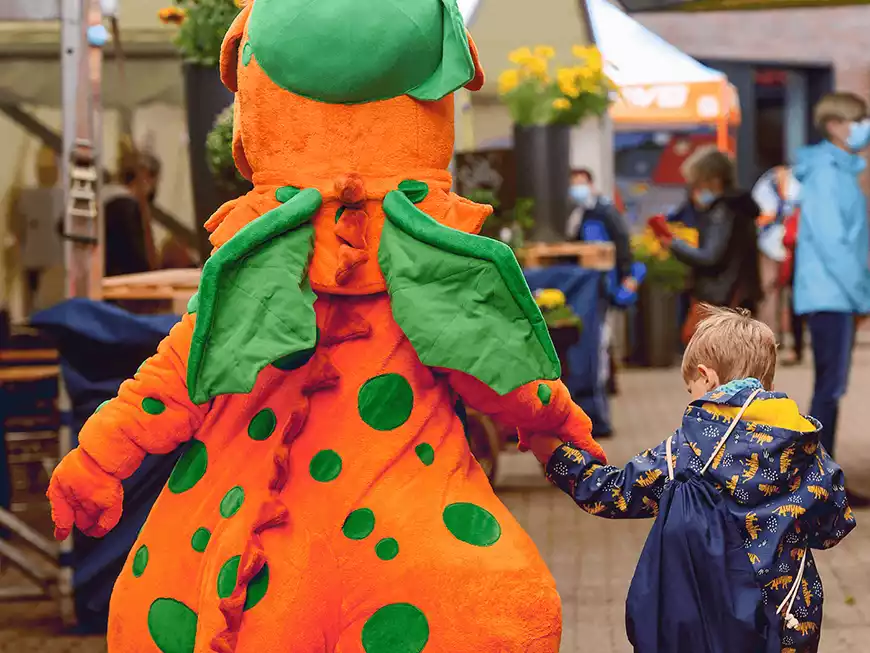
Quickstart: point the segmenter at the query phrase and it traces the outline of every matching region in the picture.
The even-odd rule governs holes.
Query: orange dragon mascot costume
[[[555,583],[529,537],[495,495],[467,445],[461,416],[467,404],[525,432],[549,432],[599,454],[586,415],[570,400],[548,332],[510,248],[475,235],[491,210],[450,193],[455,89],[482,87],[483,74],[455,0],[254,0],[243,8],[224,41],[221,71],[224,83],[236,93],[234,154],[238,167],[256,186],[251,193],[222,207],[206,224],[214,248],[188,312],[149,360],[83,427],[79,445],[57,467],[48,490],[59,539],[75,526],[96,538],[113,528],[122,512],[122,485],[147,455],[187,448],[156,503],[113,590],[108,637],[110,653],[279,653],[551,653],[560,648],[561,610]]]

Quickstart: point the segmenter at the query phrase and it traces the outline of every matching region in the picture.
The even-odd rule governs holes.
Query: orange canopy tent
[[[617,129],[674,129],[707,125],[716,128],[718,148],[727,151],[731,149],[730,128],[740,123],[740,110],[736,91],[723,73],[705,66],[662,39],[606,0],[586,0],[592,29],[611,77],[619,88],[619,96],[610,110],[610,115]]]

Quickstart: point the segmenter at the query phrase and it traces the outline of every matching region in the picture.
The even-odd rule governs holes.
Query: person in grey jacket
[[[693,189],[695,205],[700,208],[697,225],[699,238],[697,247],[663,233],[659,237],[663,245],[669,248],[674,257],[688,265],[692,271],[691,290],[692,304],[683,331],[684,344],[690,339],[698,322],[700,305],[705,303],[716,306],[739,307],[754,311],[762,295],[759,266],[756,221],[761,211],[750,194],[736,188],[734,164],[727,155],[715,149],[700,150],[686,168],[689,182]]]

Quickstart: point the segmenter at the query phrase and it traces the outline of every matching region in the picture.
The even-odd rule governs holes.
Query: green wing
[[[188,308],[197,312],[187,371],[188,394],[195,404],[202,404],[221,394],[247,393],[252,390],[259,373],[271,363],[313,348],[318,337],[313,305],[316,297],[308,282],[307,268],[313,247],[313,227],[308,221],[321,205],[321,196],[317,190],[307,189],[244,227],[205,263],[198,293]]]
[[[422,362],[429,366],[458,370],[472,375],[502,395],[530,382],[543,379],[554,380],[560,377],[560,364],[543,317],[533,298],[517,261],[509,247],[491,239],[470,235],[444,226],[416,208],[404,194],[393,191],[384,200],[385,221],[379,249],[379,262],[386,279],[394,318],[411,342]]]

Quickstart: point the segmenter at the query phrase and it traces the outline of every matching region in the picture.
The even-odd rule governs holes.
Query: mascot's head
[[[225,38],[221,66],[222,80],[236,94],[237,162],[244,175],[276,177],[279,165],[316,165],[317,148],[330,148],[333,159],[347,157],[346,163],[355,167],[375,166],[375,157],[390,166],[447,167],[442,151],[448,132],[451,151],[453,134],[452,93],[464,86],[475,91],[483,85],[483,72],[455,0],[251,0],[244,8]],[[421,140],[437,151],[437,156],[391,157],[390,139],[405,147]],[[366,147],[380,147],[381,157],[374,151],[367,154]],[[304,160],[293,157],[291,152],[305,152]],[[286,160],[278,162],[282,150]]]

